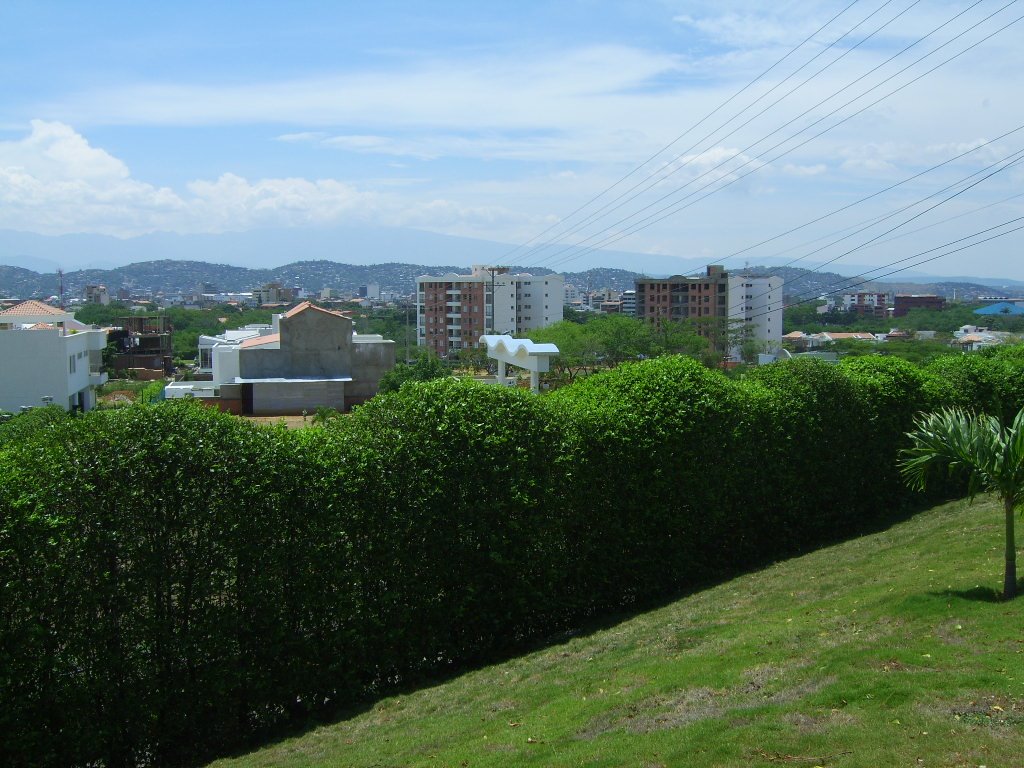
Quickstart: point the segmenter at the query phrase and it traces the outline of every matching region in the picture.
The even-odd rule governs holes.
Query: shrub
[[[317,413],[325,428],[294,431],[257,427],[184,399],[69,418],[59,409],[40,409],[0,424],[0,734],[0,764],[80,765],[193,764],[322,711],[485,659],[593,616],[638,606],[864,528],[907,499],[893,460],[914,413],[959,401],[986,408],[996,395],[1005,406],[1020,397],[1021,358],[1008,352],[970,362],[938,360],[923,371],[889,358],[859,358],[835,366],[803,359],[763,367],[734,382],[688,358],[672,357],[623,365],[546,396],[444,378],[381,394],[344,420]]]

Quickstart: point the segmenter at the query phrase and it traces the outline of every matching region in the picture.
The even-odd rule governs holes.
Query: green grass
[[[443,684],[383,699],[347,719],[240,757],[215,763],[218,768],[268,766],[907,766],[1024,766],[1024,597],[1007,604],[995,599],[1002,575],[1001,509],[992,501],[943,505],[886,531],[783,562],[592,633],[558,641],[534,653],[462,675]]]

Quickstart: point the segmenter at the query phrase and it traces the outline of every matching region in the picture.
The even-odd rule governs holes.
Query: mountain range
[[[253,269],[237,266],[202,262],[164,259],[137,263],[111,269],[82,269],[64,273],[64,296],[69,298],[82,296],[86,285],[104,284],[113,293],[122,286],[135,294],[157,294],[193,293],[202,283],[221,291],[248,291],[270,282],[278,282],[285,286],[298,286],[312,293],[324,288],[333,288],[342,293],[354,293],[358,287],[376,282],[383,291],[405,296],[412,293],[415,279],[419,275],[466,271],[465,267],[454,265],[430,265],[393,262],[367,265],[347,264],[324,260],[296,262],[272,269]],[[745,270],[750,274],[774,274],[783,277],[787,302],[812,299],[824,294],[860,290],[925,293],[937,293],[947,297],[970,300],[982,295],[1006,296],[1013,292],[977,283],[943,281],[929,284],[909,283],[874,283],[836,274],[790,267],[755,266]],[[48,297],[58,295],[59,283],[57,274],[12,266],[0,266],[0,295],[15,298]],[[566,283],[583,290],[609,288],[620,290],[633,288],[636,279],[644,275],[629,270],[597,267],[581,272],[563,272]],[[533,268],[534,273],[545,274],[551,270]],[[513,272],[526,269],[512,266]]]
[[[448,270],[464,271],[472,264],[511,264],[537,274],[553,271],[569,275],[589,274],[591,270],[616,270],[651,276],[699,273],[708,262],[707,258],[649,254],[558,245],[546,250],[411,229],[351,226],[314,228],[273,228],[214,234],[153,233],[130,238],[91,234],[43,235],[13,230],[0,230],[0,265],[25,269],[39,274],[54,273],[61,267],[68,276],[81,273],[82,282],[102,282],[113,289],[133,279],[139,285],[148,285],[158,278],[163,289],[193,290],[188,275],[209,271],[189,266],[174,268],[166,262],[204,263],[214,268],[212,282],[223,288],[249,288],[273,278],[289,284],[296,281],[311,289],[377,283],[403,293],[411,291],[411,276]],[[974,283],[1017,293],[1024,291],[1024,282],[971,276],[942,277],[909,271],[901,274],[893,285],[913,284],[919,293],[923,284]],[[387,276],[358,275],[358,269],[390,264],[410,265],[412,272]],[[346,263],[352,276],[337,276],[321,267],[295,271],[295,264],[317,264]],[[846,264],[831,266],[850,276],[879,271],[869,266]],[[791,263],[781,259],[757,262],[773,269]],[[41,283],[32,293],[57,290],[55,279],[51,290]],[[0,282],[0,290],[15,283],[11,276]],[[726,267],[737,272],[739,265],[724,261]],[[603,287],[605,283],[595,279],[592,287]],[[139,266],[154,263],[161,266],[150,268]],[[231,267],[248,270],[231,273]],[[19,285],[29,278],[22,274]],[[119,271],[132,265],[126,274]]]

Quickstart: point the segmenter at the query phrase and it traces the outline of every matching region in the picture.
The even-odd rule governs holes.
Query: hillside
[[[1003,605],[992,598],[1002,569],[1000,510],[994,502],[946,504],[881,532],[774,565],[600,630],[553,640],[541,650],[431,687],[380,700],[346,719],[241,757],[215,762],[216,768],[255,768],[259,766],[711,766],[1020,766],[1024,747],[1024,636],[1020,619],[1024,601]]]
[[[468,268],[453,266],[433,266],[395,262],[369,265],[348,264],[325,260],[296,262],[271,269],[251,269],[223,264],[167,259],[135,263],[115,269],[90,269],[64,272],[65,295],[79,296],[87,284],[102,284],[113,290],[124,287],[134,291],[170,293],[195,290],[200,283],[208,283],[223,291],[247,291],[274,280],[288,286],[296,285],[312,292],[326,287],[352,293],[360,286],[377,282],[383,291],[405,295],[413,293],[415,277],[425,274],[468,273]],[[0,296],[27,297],[55,295],[59,289],[56,273],[39,273],[19,267],[0,266]],[[637,273],[619,269],[595,268],[582,272],[564,273],[567,282],[583,288],[632,288]],[[548,274],[551,270],[533,268],[537,274]],[[512,271],[525,271],[525,267],[513,266]]]
[[[415,277],[425,274],[467,273],[467,267],[390,262],[366,265],[323,260],[299,261],[271,269],[256,269],[191,260],[162,259],[135,263],[113,269],[87,269],[65,272],[64,283],[66,296],[80,296],[87,284],[102,284],[113,290],[123,287],[139,292],[158,293],[192,292],[201,283],[208,283],[223,291],[247,291],[273,281],[315,292],[325,287],[352,293],[360,286],[377,282],[383,291],[404,295],[412,294]],[[847,290],[872,290],[896,292],[936,293],[952,298],[971,300],[981,295],[1009,295],[1004,291],[976,283],[950,282],[927,284],[868,282],[830,272],[816,272],[802,268],[753,266],[748,269],[751,274],[779,274],[785,281],[785,295],[792,298],[813,298],[826,293]],[[52,296],[59,292],[56,273],[41,273],[18,267],[0,266],[0,295],[23,298]],[[630,270],[599,267],[580,272],[563,272],[566,282],[583,290],[607,288],[618,290],[631,289],[641,274]],[[511,265],[512,271],[530,271],[523,265]],[[550,269],[532,268],[538,274],[550,273]]]

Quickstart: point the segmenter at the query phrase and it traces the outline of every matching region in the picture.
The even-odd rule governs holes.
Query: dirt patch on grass
[[[829,712],[818,714],[809,714],[798,712],[789,713],[782,718],[784,722],[795,728],[800,734],[816,734],[830,732],[833,728],[849,726],[858,722],[857,718],[842,710],[834,709]]]
[[[954,720],[968,726],[997,727],[1019,726],[1024,725],[1024,700],[996,694],[980,695],[972,699],[955,702],[946,710]]]
[[[129,405],[135,402],[137,393],[133,391],[125,390],[117,390],[105,394],[96,399],[105,406],[118,406]]]
[[[924,667],[918,665],[908,664],[897,659],[893,658],[873,664],[874,668],[885,673],[913,673],[932,672],[936,671],[934,668]]]
[[[766,705],[780,705],[795,702],[833,683],[836,679],[830,676],[816,679],[809,679],[793,683],[793,668],[762,666],[746,671],[744,682],[739,685],[720,689],[697,687],[666,694],[651,696],[630,704],[613,708],[592,719],[577,735],[580,739],[591,739],[608,732],[622,730],[638,733],[646,733],[680,727],[699,721],[721,717],[730,712],[737,713]]]
[[[935,630],[935,635],[945,643],[950,645],[961,646],[967,645],[967,640],[964,638],[962,621],[958,619],[951,619],[937,626]]]

